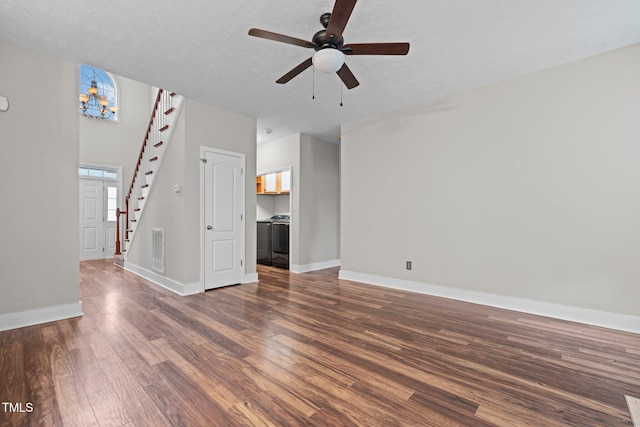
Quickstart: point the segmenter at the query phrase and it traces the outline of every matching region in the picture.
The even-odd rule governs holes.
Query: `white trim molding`
[[[640,399],[635,398],[627,395],[625,397],[632,420],[634,427],[640,427]]]
[[[14,313],[0,314],[0,331],[4,331],[29,326],[45,323],[83,316],[82,305],[81,300],[76,303],[61,305],[25,311]]]
[[[181,296],[191,295],[203,292],[203,286],[201,282],[196,282],[188,284],[184,284],[151,271],[126,261],[125,260],[124,269],[145,279],[153,283],[171,291]]]
[[[171,291],[181,296],[186,296],[205,292],[203,282],[196,282],[185,284],[181,283],[129,262],[125,262],[124,269],[155,284]],[[252,274],[244,274],[242,284],[258,282],[258,276],[257,272]]]
[[[259,281],[258,277],[258,273],[248,273],[244,275],[244,278],[241,284],[254,283]]]
[[[339,279],[347,280],[440,297],[478,304],[531,314],[543,316],[628,332],[640,334],[640,317],[622,314],[601,311],[585,308],[551,303],[473,291],[412,281],[343,270],[339,271]]]
[[[294,273],[303,273],[315,271],[324,269],[328,268],[339,267],[340,265],[340,259],[336,260],[333,260],[313,263],[301,265],[291,264],[290,267],[290,271]]]

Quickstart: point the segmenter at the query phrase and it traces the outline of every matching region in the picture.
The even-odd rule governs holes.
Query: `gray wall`
[[[79,303],[79,279],[78,158],[79,142],[77,102],[77,65],[0,41],[0,95],[7,97],[10,104],[8,112],[0,112],[0,182],[2,182],[0,220],[0,314],[23,312]],[[50,104],[45,110],[43,104]]]
[[[640,44],[447,98],[435,103],[342,127],[342,269],[348,271],[467,290],[634,316],[640,315],[640,226]],[[405,260],[413,260],[413,271],[405,270]]]
[[[319,140],[307,135],[302,134],[300,140],[300,181],[301,185],[300,194],[300,241],[304,243],[299,264],[304,265],[339,260],[340,188],[340,149],[339,145]]]
[[[291,214],[291,209],[290,202],[291,198],[289,194],[271,195],[257,194],[257,202],[256,217],[258,220],[270,218],[272,216],[278,214]]]
[[[251,275],[256,273],[256,197],[255,186],[256,120],[194,101],[185,99],[160,169],[157,175],[136,232],[136,237],[127,255],[128,262],[151,271],[151,228],[165,228],[166,257],[165,277],[183,284],[199,283],[201,279],[200,180],[200,146],[246,154],[246,170],[245,206],[246,216],[245,249],[245,274]],[[182,192],[175,193],[173,187],[177,184],[182,185]]]

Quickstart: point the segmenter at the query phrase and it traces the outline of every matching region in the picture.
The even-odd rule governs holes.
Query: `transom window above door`
[[[99,68],[89,66],[84,64],[79,64],[79,71],[78,95],[79,99],[79,111],[84,117],[106,120],[117,121],[118,115],[118,100],[117,87],[115,79],[111,74]]]
[[[101,178],[109,180],[119,180],[119,171],[115,169],[111,169],[98,167],[80,166],[79,169],[79,176],[82,177]]]

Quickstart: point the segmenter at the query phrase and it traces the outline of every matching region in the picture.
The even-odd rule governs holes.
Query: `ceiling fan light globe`
[[[316,70],[323,73],[333,73],[338,71],[343,65],[345,61],[345,55],[339,50],[331,48],[327,48],[317,51],[312,58],[313,64]]]

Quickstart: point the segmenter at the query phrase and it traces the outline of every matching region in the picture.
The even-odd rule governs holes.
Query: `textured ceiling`
[[[386,112],[429,103],[445,96],[640,42],[640,0],[359,0],[344,33],[346,43],[398,41],[412,43],[407,57],[347,56],[347,63],[361,84],[353,90],[341,89],[344,106],[340,107],[341,85],[338,76],[315,73],[315,100],[312,100],[314,74],[310,68],[284,86],[274,81],[311,55],[312,50],[247,36],[248,29],[255,27],[309,40],[320,29],[319,16],[333,8],[332,0],[135,0],[90,1],[86,0],[1,0],[0,5],[0,39],[48,53],[72,62],[91,64],[125,77],[168,89],[205,103],[257,118],[259,142],[283,137],[298,131],[337,143],[341,125]]]

